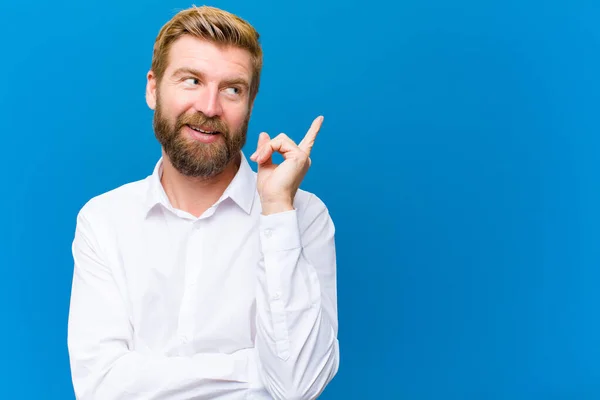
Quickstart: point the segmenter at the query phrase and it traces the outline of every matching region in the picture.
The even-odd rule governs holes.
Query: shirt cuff
[[[260,236],[263,253],[278,252],[301,248],[301,241],[296,209],[288,211],[267,215],[260,215]]]

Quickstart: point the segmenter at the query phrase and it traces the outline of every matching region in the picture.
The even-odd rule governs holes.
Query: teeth
[[[191,126],[190,126],[193,130],[206,134],[216,134],[216,131],[206,131],[199,128],[198,128]]]

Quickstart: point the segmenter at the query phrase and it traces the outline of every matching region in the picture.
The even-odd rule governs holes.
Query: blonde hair
[[[259,41],[259,34],[248,22],[237,16],[228,12],[214,7],[204,6],[198,7],[194,6],[188,9],[179,12],[161,28],[155,41],[152,60],[151,68],[159,82],[163,76],[168,64],[169,51],[173,43],[182,36],[187,34],[197,38],[207,40],[218,45],[238,47],[247,50],[251,55],[253,67],[253,72],[249,91],[250,99],[254,99],[258,91],[263,59],[262,51]]]

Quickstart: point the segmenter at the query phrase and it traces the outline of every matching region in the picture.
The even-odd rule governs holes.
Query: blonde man
[[[74,388],[78,399],[316,399],[337,372],[339,363],[334,227],[325,204],[316,196],[298,188],[310,165],[310,153],[323,119],[318,116],[299,145],[283,134],[273,138],[262,132],[251,161],[258,163],[254,174],[241,150],[246,141],[246,131],[259,84],[263,55],[255,29],[241,18],[213,7],[193,7],[174,16],[160,31],[155,43],[151,68],[147,75],[146,102],[154,112],[154,130],[163,152],[150,177],[127,184],[91,199],[79,212],[73,244],[74,270],[68,332],[68,344]],[[279,166],[272,162],[273,152],[281,153],[284,161]]]

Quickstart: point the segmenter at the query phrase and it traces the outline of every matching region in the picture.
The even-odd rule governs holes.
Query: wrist
[[[262,207],[262,214],[267,215],[289,211],[294,209],[293,203],[291,200],[283,201],[261,201]]]

